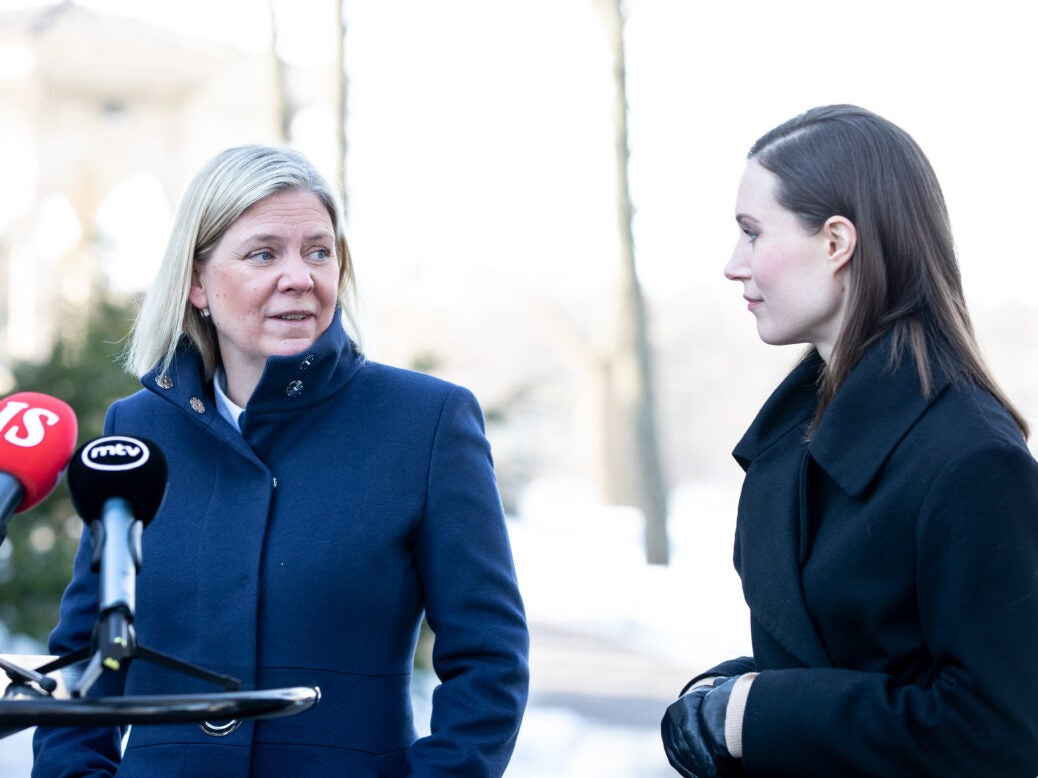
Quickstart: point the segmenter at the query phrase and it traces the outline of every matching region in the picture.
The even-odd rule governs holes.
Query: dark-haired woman
[[[925,155],[903,129],[854,105],[809,110],[766,134],[752,147],[737,198],[736,219],[742,234],[724,273],[739,283],[762,340],[770,344],[809,343],[807,354],[769,398],[733,453],[746,473],[738,510],[734,559],[750,609],[753,655],[724,662],[693,679],[662,719],[663,742],[672,765],[683,776],[969,776],[1034,778],[1038,773],[1038,468],[1025,443],[1027,425],[994,381],[979,356],[964,299],[943,195]]]

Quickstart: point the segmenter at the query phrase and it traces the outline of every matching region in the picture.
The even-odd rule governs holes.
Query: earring
[[[200,314],[203,319],[209,319],[211,314],[209,308],[206,307],[198,309]]]

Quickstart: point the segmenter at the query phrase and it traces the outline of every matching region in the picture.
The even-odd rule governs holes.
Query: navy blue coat
[[[1038,772],[1038,468],[1008,412],[988,393],[969,382],[938,376],[934,395],[924,399],[912,360],[889,370],[889,338],[871,349],[838,392],[808,444],[806,434],[817,405],[816,383],[822,363],[815,352],[795,369],[771,396],[733,453],[746,472],[739,505],[735,558],[750,612],[754,656],[725,663],[710,673],[732,674],[759,669],[747,701],[743,730],[744,768],[749,776],[836,776],[1033,778]]]
[[[117,730],[38,729],[34,776],[111,775],[118,768],[120,778],[182,776],[290,776],[501,776],[510,757],[528,694],[528,633],[480,410],[471,392],[443,381],[364,360],[337,323],[310,350],[293,357],[272,357],[245,411],[241,435],[220,416],[196,355],[184,347],[171,370],[172,388],[161,388],[150,373],[141,392],[113,404],[106,419],[105,433],[140,435],[157,443],[170,463],[166,501],[143,535],[143,565],[137,581],[136,629],[141,644],[242,680],[244,689],[319,686],[322,700],[309,711],[283,718],[248,721],[226,738],[208,736],[195,724],[134,726],[120,765]],[[97,614],[98,576],[90,572],[84,542],[49,647],[57,655],[86,644]],[[436,635],[433,664],[441,682],[433,695],[432,736],[416,739],[410,699],[412,660],[423,610]],[[105,693],[154,694],[219,690],[210,685],[139,660],[131,662],[122,690],[105,678]]]

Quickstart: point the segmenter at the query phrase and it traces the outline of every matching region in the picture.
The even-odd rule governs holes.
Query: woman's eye
[[[324,248],[318,248],[310,252],[309,258],[316,261],[323,261],[333,257],[334,253],[328,249]]]
[[[259,250],[248,255],[248,259],[250,260],[262,262],[268,262],[274,259],[274,253],[267,250]]]
[[[742,233],[748,238],[748,243],[752,244],[759,237],[759,233],[756,229],[757,225],[749,220],[741,218],[736,218],[737,225],[741,233]]]

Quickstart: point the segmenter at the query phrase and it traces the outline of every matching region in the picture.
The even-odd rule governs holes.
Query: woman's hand
[[[718,678],[713,685],[696,685],[669,706],[661,724],[662,739],[668,760],[678,773],[687,778],[709,778],[740,775],[741,771],[740,761],[731,755],[726,744],[725,730],[728,703],[737,678]]]

